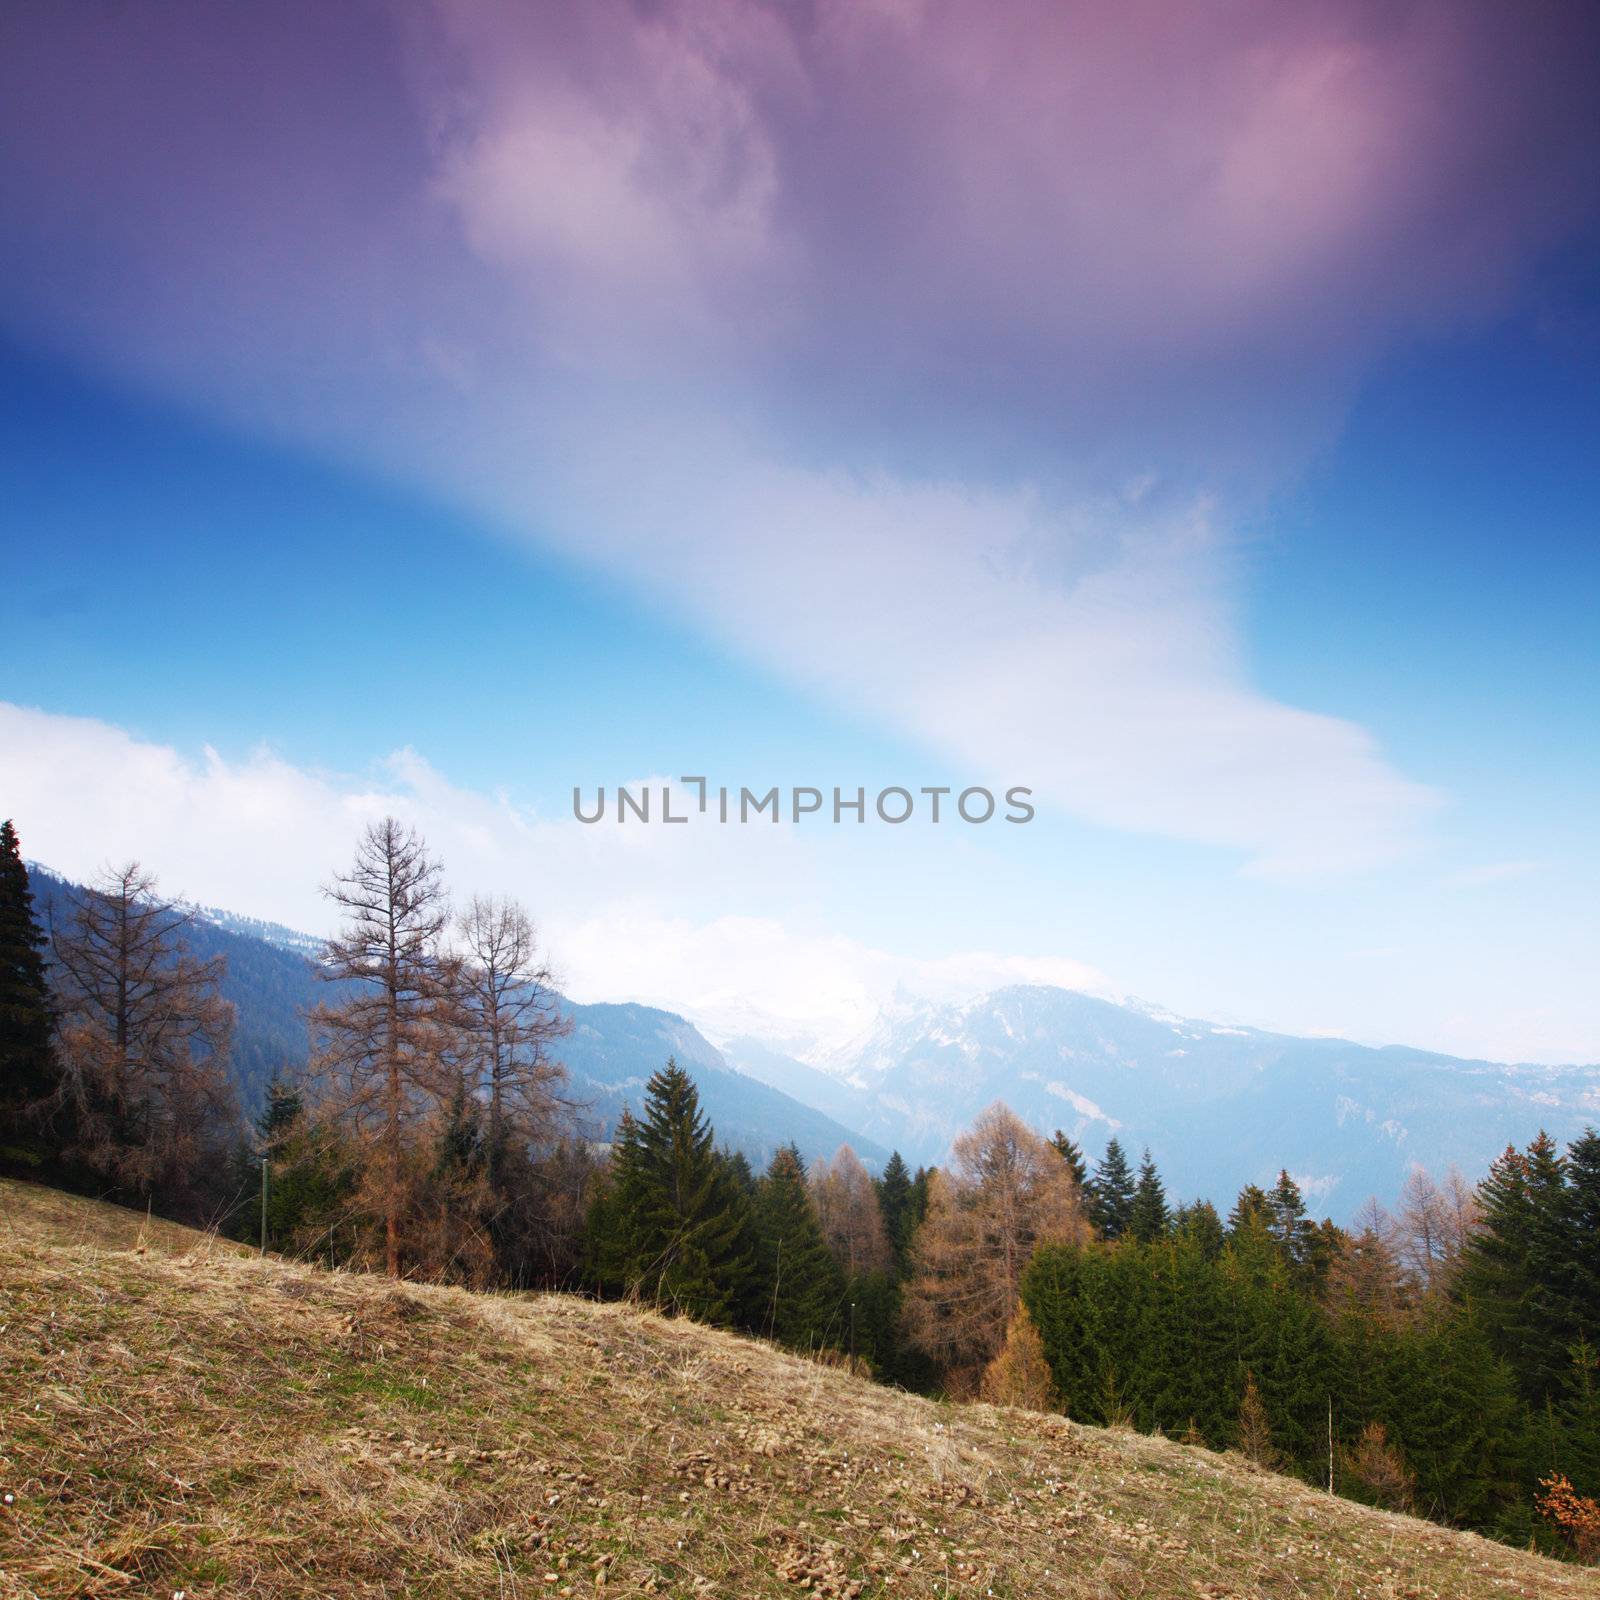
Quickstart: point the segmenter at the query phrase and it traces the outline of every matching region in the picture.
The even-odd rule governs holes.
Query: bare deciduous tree
[[[196,1185],[198,1164],[218,1154],[211,1146],[232,1126],[236,1110],[226,1069],[234,1010],[217,992],[226,970],[222,957],[203,962],[191,956],[183,936],[191,915],[158,895],[154,877],[134,862],[106,874],[77,898],[69,924],[53,934],[64,1094],[70,1098],[79,1156],[113,1182],[147,1195],[162,1188],[187,1192]]]
[[[874,1185],[863,1164],[848,1145],[841,1146],[831,1161],[816,1160],[808,1174],[811,1193],[823,1234],[836,1260],[849,1276],[888,1269],[892,1255]]]
[[[1442,1187],[1420,1166],[1412,1169],[1401,1191],[1391,1243],[1403,1266],[1408,1270],[1424,1296],[1432,1299],[1447,1289],[1466,1243],[1477,1224],[1476,1202],[1471,1189],[1456,1169],[1451,1168]]]
[[[906,1291],[906,1323],[913,1341],[942,1365],[953,1387],[971,1386],[998,1350],[1018,1308],[1021,1275],[1036,1246],[1046,1241],[1087,1242],[1092,1236],[1076,1180],[1059,1154],[1006,1107],[997,1103],[979,1117],[973,1129],[956,1140],[949,1169],[937,1172],[930,1179],[928,1213],[913,1245],[913,1274]]]
[[[345,914],[344,930],[327,945],[321,975],[348,986],[339,1001],[317,1006],[311,1017],[316,1042],[310,1070],[322,1086],[325,1112],[372,1147],[367,1179],[374,1210],[383,1218],[385,1266],[392,1277],[400,1274],[402,1220],[408,1208],[408,1146],[412,1132],[459,1084],[459,1070],[451,1059],[459,1022],[450,970],[439,945],[449,914],[441,870],[416,832],[388,817],[364,830],[351,871],[337,875],[325,892]]]
[[[463,950],[461,969],[462,1025],[469,1038],[470,1060],[486,1105],[486,1162],[490,1184],[497,1184],[508,1146],[516,1141],[525,1147],[554,1137],[564,1106],[560,1094],[566,1070],[551,1054],[555,1042],[570,1032],[571,1022],[561,1015],[551,970],[541,957],[533,924],[520,904],[508,899],[474,897],[457,923]]]

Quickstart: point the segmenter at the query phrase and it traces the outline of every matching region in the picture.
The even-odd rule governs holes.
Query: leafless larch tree
[[[191,913],[159,896],[154,877],[134,862],[106,873],[75,898],[65,925],[53,929],[52,950],[59,1007],[64,1122],[73,1129],[77,1155],[119,1188],[171,1198],[194,1188],[201,1164],[221,1157],[221,1146],[235,1120],[235,1105],[227,1070],[234,1009],[218,995],[226,961],[195,959],[184,940]]]
[[[315,1044],[310,1071],[322,1088],[324,1111],[370,1146],[369,1197],[383,1224],[385,1265],[391,1277],[401,1274],[402,1222],[407,1200],[407,1156],[412,1133],[449,1096],[456,1073],[453,1061],[458,1017],[450,964],[440,944],[450,916],[441,865],[430,857],[420,836],[391,817],[367,826],[350,871],[338,875],[324,891],[345,915],[343,930],[327,945],[321,975],[343,983],[342,995],[311,1013]]]
[[[508,1147],[540,1145],[551,1138],[566,1108],[561,1096],[566,1072],[551,1050],[572,1024],[562,1016],[550,968],[540,954],[534,926],[523,907],[514,900],[475,896],[459,919],[461,1025],[469,1040],[467,1056],[485,1106],[485,1150],[489,1182],[498,1188]]]

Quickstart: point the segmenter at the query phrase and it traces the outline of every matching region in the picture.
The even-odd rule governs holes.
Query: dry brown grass
[[[434,1596],[823,1594],[1126,1597],[1598,1597],[1600,1578],[1471,1537],[1350,1504],[1202,1450],[989,1406],[942,1407],[732,1336],[629,1309],[556,1296],[496,1297],[387,1283],[275,1262],[113,1209],[0,1183],[0,1491],[0,1596]]]

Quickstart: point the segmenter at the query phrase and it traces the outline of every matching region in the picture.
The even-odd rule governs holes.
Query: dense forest
[[[486,1287],[555,1288],[640,1301],[857,1366],[881,1380],[951,1397],[1058,1410],[1090,1423],[1162,1432],[1367,1501],[1586,1560],[1600,1555],[1600,1134],[1504,1151],[1480,1185],[1414,1171],[1391,1216],[1373,1202],[1351,1228],[1313,1219],[1287,1171],[1267,1190],[1248,1184],[1225,1213],[1206,1200],[1173,1206],[1150,1152],[1135,1165],[1115,1138],[1093,1167],[1064,1133],[1047,1141],[998,1104],[957,1141],[943,1166],[914,1172],[895,1154],[875,1177],[848,1147],[809,1166],[787,1146],[761,1172],[719,1144],[688,1073],[668,1060],[604,1146],[581,1138],[559,1059],[564,1025],[527,914],[513,902],[480,898],[457,910],[422,839],[389,819],[370,828],[330,891],[344,919],[322,962],[328,998],[308,1012],[312,1051],[303,1074],[275,1082],[259,1118],[243,1127],[229,1085],[230,1022],[217,962],[189,954],[185,916],[134,863],[82,891],[47,939],[35,914],[15,829],[0,827],[0,1171],[136,1203],[326,1264]]]

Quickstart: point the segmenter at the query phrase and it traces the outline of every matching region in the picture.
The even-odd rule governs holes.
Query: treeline
[[[1092,1176],[1065,1140],[1062,1148],[1083,1178],[1096,1239],[1049,1242],[1034,1253],[1022,1277],[1020,1323],[1011,1340],[1034,1352],[1032,1400],[1094,1423],[1158,1431],[1213,1448],[1235,1448],[1258,1462],[1359,1500],[1592,1560],[1600,1551],[1600,1138],[1592,1129],[1561,1151],[1546,1135],[1504,1153],[1475,1190],[1452,1171],[1442,1184],[1414,1169],[1393,1216],[1371,1201],[1352,1230],[1312,1220],[1287,1172],[1269,1190],[1247,1185],[1225,1221],[1208,1202],[1170,1209],[1149,1153],[1135,1179],[1116,1140]]]
[[[807,1169],[794,1146],[780,1147],[763,1173],[755,1174],[743,1155],[718,1148],[689,1076],[671,1060],[648,1081],[639,1118],[623,1113],[605,1166],[597,1175],[587,1217],[583,1279],[594,1290],[770,1338],[801,1351],[837,1353],[886,1381],[924,1389],[937,1381],[936,1368],[905,1334],[903,1292],[911,1251],[927,1206],[928,1173],[912,1174],[897,1153],[875,1181],[848,1146]]]
[[[1312,1218],[1291,1175],[1242,1190],[1225,1217],[1206,1200],[1173,1206],[1149,1151],[1135,1167],[1115,1138],[1092,1170],[1071,1138],[1043,1139],[998,1104],[955,1142],[944,1167],[912,1173],[897,1153],[874,1178],[847,1147],[809,1167],[787,1146],[761,1172],[717,1142],[688,1074],[668,1061],[605,1143],[586,1135],[559,1062],[560,1011],[527,914],[511,901],[481,899],[452,910],[439,866],[416,835],[389,819],[366,830],[351,867],[329,886],[344,922],[321,963],[330,999],[311,1013],[311,1065],[299,1082],[275,1082],[256,1128],[240,1130],[229,1087],[230,1014],[217,995],[220,968],[188,954],[184,914],[134,865],[91,885],[48,937],[35,920],[15,830],[0,827],[0,1169],[130,1200],[330,1264],[481,1286],[557,1287],[625,1298],[841,1359],[908,1388],[1046,1409],[1232,1451],[1350,1497],[1582,1557],[1600,1553],[1600,1135],[1506,1150],[1480,1186],[1414,1171],[1391,1217],[1373,1202],[1350,1229]]]
[[[576,1282],[589,1186],[598,1160],[563,1095],[565,1076],[554,1050],[566,1028],[527,913],[512,900],[478,898],[452,909],[439,865],[416,834],[388,818],[364,831],[353,862],[327,889],[343,920],[319,967],[330,997],[310,1013],[311,1062],[296,1082],[273,1081],[257,1127],[241,1127],[230,1068],[232,1009],[219,995],[224,963],[195,959],[186,936],[192,913],[160,895],[154,879],[134,862],[69,895],[48,933],[38,923],[17,836],[9,820],[0,829],[0,1170],[119,1200],[337,1264],[478,1285]]]

